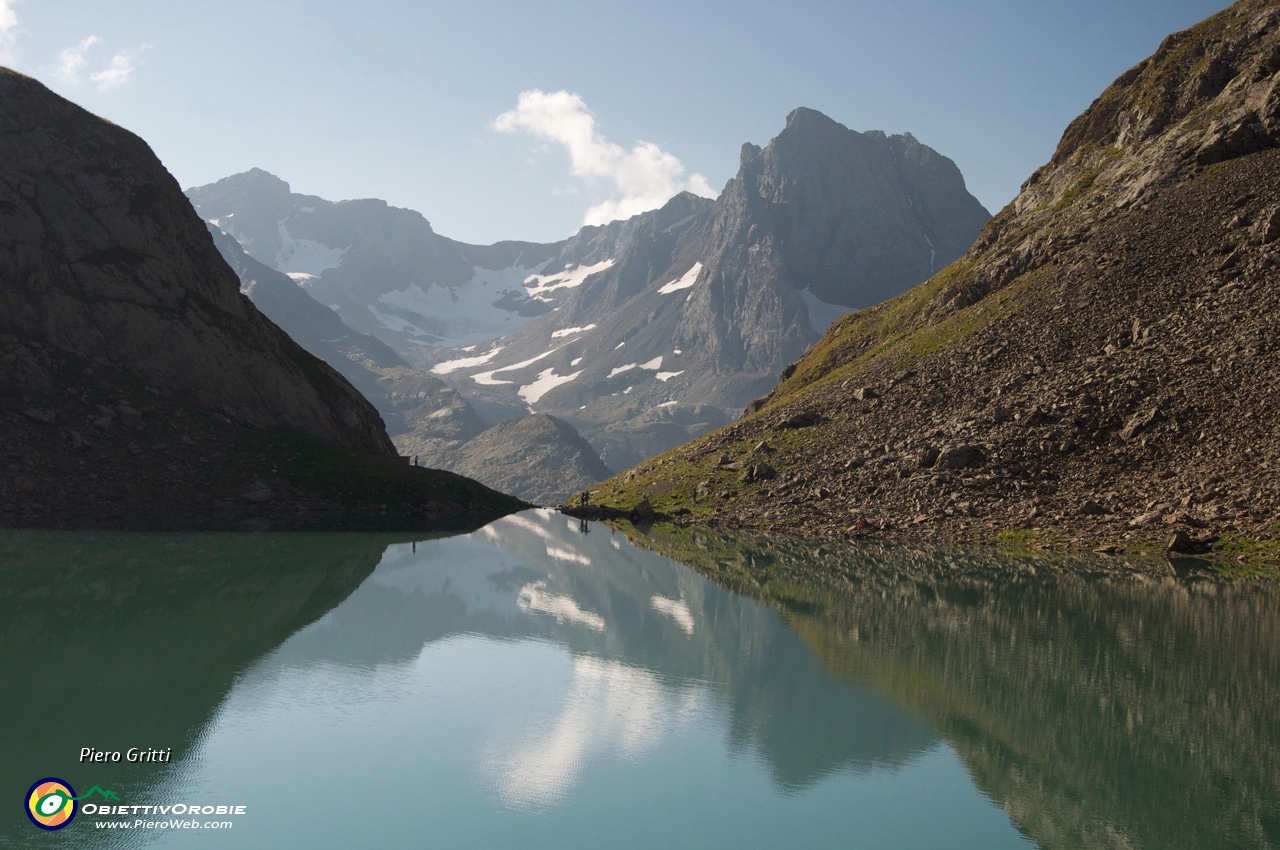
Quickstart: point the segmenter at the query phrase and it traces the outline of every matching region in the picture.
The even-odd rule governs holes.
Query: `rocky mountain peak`
[[[765,224],[778,235],[777,247],[798,291],[807,291],[822,302],[854,308],[870,305],[907,289],[962,254],[990,216],[967,191],[955,163],[907,135],[890,136],[881,131],[855,132],[814,109],[801,107],[789,113],[784,130],[763,149],[744,145],[741,170],[725,194],[738,205],[745,230],[735,228],[734,240]]]
[[[818,110],[807,107],[797,107],[786,116],[784,131],[801,132],[807,132],[838,131],[842,126]]]

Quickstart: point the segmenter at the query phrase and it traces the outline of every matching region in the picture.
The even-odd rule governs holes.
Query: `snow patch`
[[[527,404],[533,405],[548,392],[558,386],[572,381],[582,374],[582,370],[565,376],[557,376],[553,367],[540,372],[534,382],[526,386],[521,387],[518,393]]]
[[[554,541],[555,539],[549,530],[542,525],[526,517],[515,515],[510,515],[496,522],[508,525],[512,525],[534,534],[547,541]]]
[[[471,376],[472,380],[478,384],[485,385],[497,385],[510,384],[514,382],[492,378],[495,373],[521,369],[541,360],[560,349],[556,348],[524,361],[485,372],[478,373]]]
[[[673,354],[675,355],[679,355],[683,354],[682,350],[677,348],[673,350]]]
[[[620,342],[615,346],[614,350],[617,350],[625,346],[625,341],[621,342]]]
[[[579,357],[574,359],[570,362],[571,367],[577,366],[578,364],[582,362],[583,358]]]
[[[530,274],[522,281],[529,297],[545,301],[547,293],[559,289],[579,287],[589,276],[606,270],[614,265],[616,259],[609,259],[590,266],[570,266],[559,272],[545,275]]]
[[[328,306],[331,310],[336,311],[340,311],[340,305],[335,303],[336,304],[329,304]]]
[[[443,286],[435,283],[415,284],[380,295],[377,300],[383,311],[397,314],[409,321],[420,321],[438,333],[437,343],[440,347],[457,348],[489,341],[514,332],[532,320],[536,316],[521,316],[514,307],[527,300],[523,287],[523,279],[537,269],[517,265],[497,270],[474,266],[471,279],[459,286]]]
[[[318,276],[330,269],[339,267],[348,248],[334,248],[314,240],[304,239],[294,239],[282,221],[277,226],[282,245],[276,256],[274,266],[285,273],[300,272]]]
[[[679,402],[675,400],[664,402],[655,406],[659,409],[677,405]],[[660,381],[661,379],[660,375],[659,377]]]
[[[655,377],[660,381],[664,382],[684,373],[685,369],[680,371],[670,372],[658,372]]]
[[[655,371],[661,368],[663,357],[661,355],[645,363],[639,365],[639,368],[651,371]]]
[[[448,374],[461,369],[482,365],[487,363],[504,349],[499,346],[482,355],[471,357],[465,357],[439,363],[432,367],[431,372],[439,375]]]
[[[658,294],[668,294],[694,286],[698,276],[702,268],[702,264],[698,261],[683,275],[665,284],[658,289]]]
[[[807,307],[811,325],[816,332],[822,334],[838,317],[850,312],[850,308],[840,305],[827,303],[821,300],[807,287],[799,292],[800,297]]]
[[[612,369],[607,378],[612,378],[619,374],[623,373],[636,368],[637,364],[631,363]]]
[[[554,338],[564,337],[594,329],[597,325],[593,323],[586,326],[569,328],[553,331],[551,335]]]
[[[936,270],[935,262],[936,260],[936,252],[934,244],[928,236],[922,229],[922,234],[930,249],[930,272],[931,276]]]
[[[545,547],[546,554],[554,559],[571,563],[576,563],[587,566],[591,566],[592,562],[588,556],[577,553],[569,549],[561,548],[548,543]],[[570,523],[571,530],[577,531],[575,524]]]

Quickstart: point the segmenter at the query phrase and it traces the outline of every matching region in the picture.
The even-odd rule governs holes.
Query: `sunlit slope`
[[[696,520],[843,534],[866,529],[900,535],[997,536],[1081,545],[1163,545],[1183,531],[1185,547],[1214,536],[1266,550],[1280,523],[1277,437],[1280,291],[1275,284],[1280,226],[1280,34],[1275,3],[1244,2],[1164,42],[1157,53],[1120,77],[1066,132],[1052,161],[1032,175],[1015,201],[992,220],[967,255],[909,293],[839,320],[738,423],[626,472],[600,487],[596,498],[626,508],[646,495],[661,514],[688,510]]]

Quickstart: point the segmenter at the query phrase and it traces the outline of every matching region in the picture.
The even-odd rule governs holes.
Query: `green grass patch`
[[[1253,536],[1238,532],[1228,532],[1221,535],[1209,551],[1209,558],[1220,573],[1235,577],[1262,578],[1280,581],[1280,523],[1271,530],[1274,536],[1266,537]]]
[[[1040,535],[1040,531],[1033,528],[1015,527],[999,531],[992,541],[996,550],[1004,554],[1014,554],[1029,553],[1036,548]]]

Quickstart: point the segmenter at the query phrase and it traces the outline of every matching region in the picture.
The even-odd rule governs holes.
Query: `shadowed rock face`
[[[289,426],[366,454],[395,454],[376,412],[335,372],[299,348],[240,295],[237,278],[220,258],[209,235],[176,184],[142,140],[59,97],[34,80],[0,68],[0,280],[0,332],[126,371],[170,398],[253,428]]]
[[[740,262],[748,263],[747,248],[762,241],[750,232],[767,230],[775,235],[777,255],[788,281],[797,291],[807,289],[821,300],[855,310],[897,295],[964,253],[990,216],[969,192],[955,163],[906,134],[889,136],[880,131],[854,132],[813,109],[799,108],[788,115],[785,129],[765,149],[744,145],[739,173],[720,200],[718,231],[726,234],[722,249],[740,255]]]
[[[340,517],[348,526],[447,523],[463,525],[519,508],[519,502],[449,473],[414,469],[400,462],[376,410],[337,372],[300,347],[254,307],[177,185],[141,139],[70,104],[29,78],[0,68],[0,420],[0,454],[0,527],[135,529],[324,527]]]

